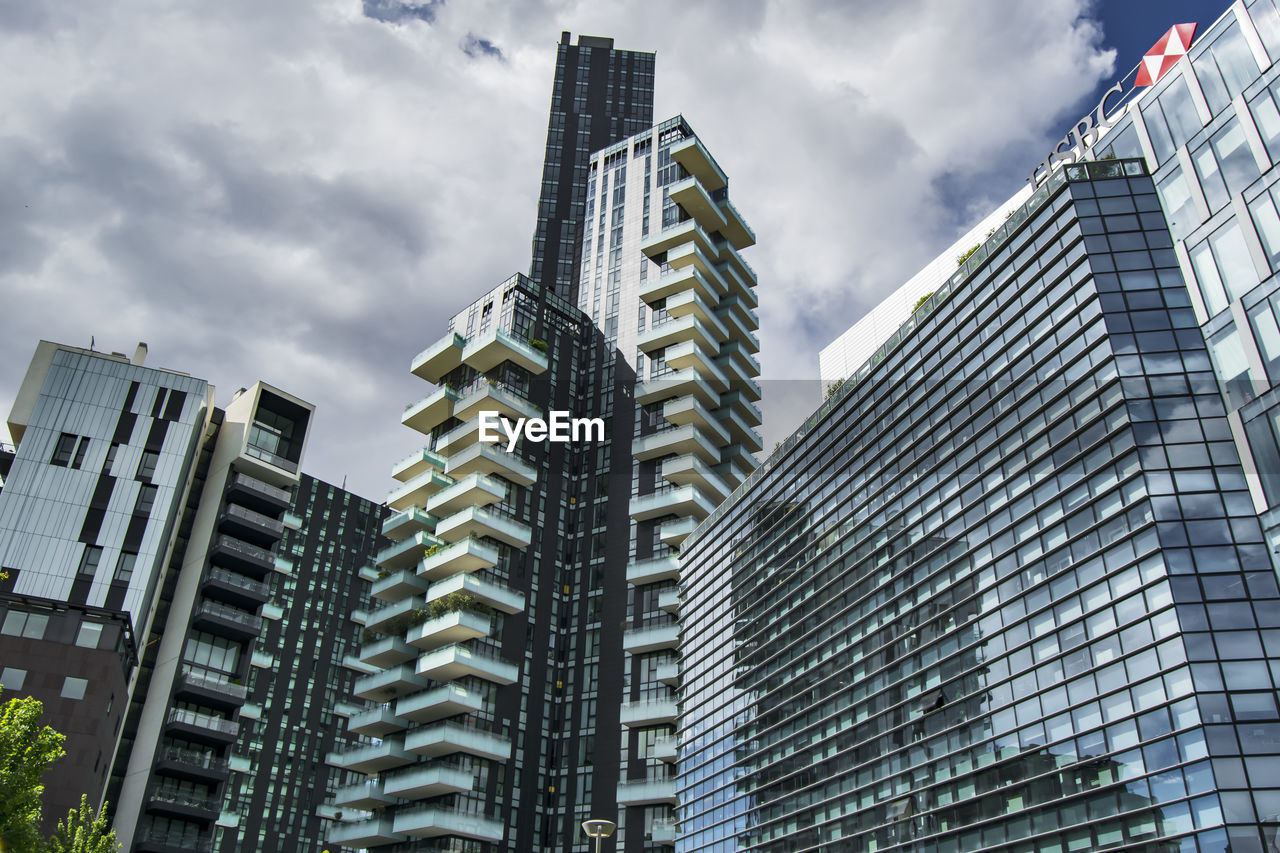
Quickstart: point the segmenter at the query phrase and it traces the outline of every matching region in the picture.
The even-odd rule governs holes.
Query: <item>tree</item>
[[[95,814],[89,804],[87,795],[83,795],[78,810],[70,810],[65,820],[59,822],[45,849],[45,853],[118,853],[121,847],[104,813],[105,808]]]
[[[41,728],[42,703],[31,697],[10,700],[0,706],[0,851],[38,851],[44,846],[39,833],[41,817],[41,798],[44,788],[41,779],[48,766],[65,754],[62,747],[65,737],[47,725]]]

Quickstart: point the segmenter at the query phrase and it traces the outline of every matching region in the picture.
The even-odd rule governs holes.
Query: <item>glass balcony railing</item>
[[[215,812],[219,810],[220,804],[220,799],[210,795],[203,796],[184,790],[165,787],[158,787],[152,791],[150,800],[189,808]]]
[[[136,844],[168,847],[193,853],[211,853],[212,847],[211,835],[181,830],[170,830],[153,827],[143,829],[135,838]]]
[[[161,749],[157,760],[174,762],[190,767],[197,767],[219,772],[227,772],[229,767],[227,759],[211,752],[171,746]]]
[[[260,616],[212,601],[205,601],[200,603],[197,614],[213,617],[219,620],[233,623],[255,633],[261,630],[262,620]]]
[[[245,491],[250,492],[287,506],[293,502],[289,491],[273,486],[244,473],[235,473],[232,482],[235,487]]]
[[[247,687],[241,684],[237,684],[226,678],[207,671],[185,666],[182,669],[182,680],[187,684],[238,698],[243,701],[247,696]]]
[[[248,558],[272,565],[275,555],[270,550],[259,547],[227,535],[219,535],[215,541],[215,547],[220,547]]]
[[[283,535],[284,524],[279,520],[258,512],[233,504],[228,504],[224,513],[226,517],[253,524]]]
[[[269,585],[219,567],[211,567],[206,576],[207,580],[214,581],[241,589],[264,598],[269,597],[270,591]]]
[[[167,717],[168,723],[189,725],[214,732],[234,736],[238,733],[238,722],[182,708],[171,708]]]

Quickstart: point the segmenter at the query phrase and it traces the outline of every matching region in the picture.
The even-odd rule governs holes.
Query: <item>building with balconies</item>
[[[671,827],[675,785],[672,764],[651,759],[646,744],[674,733],[675,697],[670,680],[660,680],[656,673],[676,660],[679,545],[754,468],[753,453],[761,449],[756,319],[755,273],[738,253],[754,244],[755,236],[728,197],[728,178],[687,122],[678,116],[591,155],[578,303],[636,370],[638,415],[632,442],[628,582],[632,587],[624,646],[628,681],[622,698],[625,761],[619,791],[619,848],[638,853],[654,842],[655,826]],[[636,796],[635,792],[660,790],[663,796]],[[669,706],[673,713],[648,713]]]
[[[629,440],[634,416],[628,393],[634,379],[627,365],[580,310],[518,274],[454,317],[443,337],[411,360],[410,372],[436,386],[404,411],[402,423],[423,435],[424,447],[392,466],[391,513],[381,529],[390,543],[379,551],[369,588],[372,601],[355,614],[363,633],[352,664],[361,668],[344,712],[353,743],[328,757],[331,765],[369,778],[334,792],[330,805],[344,820],[328,834],[330,844],[398,851],[580,850],[584,839],[571,828],[587,817],[613,813],[619,773],[621,669],[627,539],[609,532],[626,530],[629,477],[609,477],[609,470],[630,472],[629,441],[493,443],[481,436],[481,417],[541,418],[555,409],[619,424]]]

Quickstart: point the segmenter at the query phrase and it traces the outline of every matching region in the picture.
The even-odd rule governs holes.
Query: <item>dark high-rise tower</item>
[[[570,44],[570,33],[564,32],[558,47],[537,222],[534,238],[530,278],[575,305],[580,233],[585,203],[588,165],[591,154],[653,126],[654,53],[613,49],[613,39],[580,35],[577,45]]]

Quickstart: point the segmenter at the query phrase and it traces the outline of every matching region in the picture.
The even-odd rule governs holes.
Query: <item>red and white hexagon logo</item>
[[[1197,25],[1196,23],[1185,23],[1172,26],[1143,57],[1134,82],[1135,87],[1148,86],[1155,83],[1187,53],[1192,43]]]

